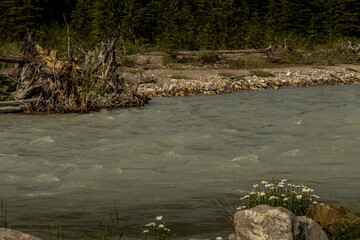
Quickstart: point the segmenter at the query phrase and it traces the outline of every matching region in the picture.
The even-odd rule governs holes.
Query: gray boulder
[[[266,205],[260,205],[250,209],[239,211],[234,215],[234,225],[237,236],[237,240],[328,240],[327,236],[318,224],[312,220],[305,217],[298,217],[288,210],[281,207],[273,207]]]
[[[42,240],[40,239],[35,237],[28,234],[23,233],[15,230],[3,228],[0,228],[0,240]]]

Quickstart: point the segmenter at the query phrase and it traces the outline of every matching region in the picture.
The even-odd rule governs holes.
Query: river
[[[338,202],[345,205],[358,203],[360,198],[360,85],[296,88],[193,97],[155,99],[143,108],[135,109],[123,109],[87,114],[41,115],[0,115],[0,197],[7,205],[8,218],[12,228],[22,230],[45,238],[48,234],[47,225],[60,225],[66,228],[76,225],[79,231],[88,231],[101,220],[115,213],[115,205],[119,213],[120,223],[127,235],[127,239],[140,239],[144,225],[154,220],[156,216],[162,215],[166,221],[172,223],[171,231],[177,233],[177,239],[186,239],[192,237],[209,237],[213,238],[231,233],[231,228],[224,220],[223,210],[213,201],[228,199],[233,203],[251,189],[252,185],[262,180],[287,178],[297,184],[304,184],[313,188],[322,201]]]

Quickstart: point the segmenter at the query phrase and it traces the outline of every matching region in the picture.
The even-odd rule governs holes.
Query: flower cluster
[[[170,229],[167,227],[166,226],[162,216],[158,216],[155,218],[156,222],[152,222],[145,225],[146,229],[142,232],[146,235],[146,239],[155,240],[169,240],[170,238]]]
[[[262,204],[271,205],[269,206],[277,207],[281,206],[291,211],[297,215],[305,215],[307,208],[312,205],[318,204],[317,200],[319,196],[313,194],[314,190],[303,185],[296,185],[288,183],[287,179],[282,179],[279,183],[275,183],[273,178],[271,182],[265,181],[261,181],[261,184],[255,184],[250,192],[246,195],[241,198],[241,205],[237,209],[239,210],[251,208]]]

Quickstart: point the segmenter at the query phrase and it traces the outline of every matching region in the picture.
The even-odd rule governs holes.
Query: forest
[[[304,46],[310,47],[318,45],[332,44],[336,42],[348,40],[356,41],[360,36],[360,1],[356,0],[1,0],[0,5],[0,30],[1,42],[22,41],[27,31],[31,32],[36,41],[45,47],[66,51],[66,19],[70,26],[72,38],[75,44],[85,47],[90,47],[102,40],[118,35],[128,44],[158,50],[184,50],[257,48],[266,46],[271,42],[282,42],[284,38],[295,39]]]

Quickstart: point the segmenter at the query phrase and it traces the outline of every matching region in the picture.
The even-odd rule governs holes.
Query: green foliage
[[[203,51],[199,53],[198,59],[201,63],[206,64],[211,64],[215,63],[220,60],[219,55],[216,53],[209,51]]]
[[[333,237],[332,239],[341,240],[355,240],[360,238],[360,219],[359,214],[358,212],[358,217],[355,219],[347,219],[337,223],[336,226],[336,232]]]
[[[165,66],[170,65],[168,64],[176,63],[178,62],[177,58],[177,54],[173,52],[170,52],[170,53],[164,56],[163,56],[162,60],[162,64]]]
[[[1,75],[0,76],[0,101],[10,101],[12,99],[12,95],[10,95],[10,92],[15,89],[13,89],[15,85],[13,81]]]
[[[36,39],[46,43],[45,45],[63,50],[66,45],[65,25],[63,16],[65,12],[70,23],[72,37],[75,43],[89,48],[99,42],[117,34],[121,35],[130,52],[132,47],[150,46],[169,51],[185,49],[191,50],[208,49],[220,49],[258,48],[267,46],[271,41],[282,42],[284,38],[295,39],[304,46],[322,45],[335,42],[339,40],[355,40],[360,38],[360,2],[356,0],[269,0],[265,1],[243,0],[239,1],[231,0],[149,0],[145,1],[127,0],[78,0],[74,1],[64,0],[1,0],[0,5],[0,33],[3,40],[22,40],[26,31],[32,32]]]
[[[263,78],[270,77],[275,77],[275,75],[271,73],[263,71],[250,71],[250,74],[253,75],[257,76],[258,77],[265,77]]]
[[[347,71],[355,72],[359,72],[355,69],[351,68],[346,68]]]
[[[271,182],[263,181],[259,184],[255,184],[250,192],[239,200],[241,200],[240,207],[238,207],[238,210],[252,208],[258,205],[264,204],[269,205],[273,207],[284,207],[298,216],[302,216],[306,214],[307,209],[314,204],[318,204],[317,200],[319,196],[311,194],[314,190],[303,185],[296,185],[289,183],[285,183],[288,181],[286,179],[282,180],[278,183],[275,183],[274,177]]]

